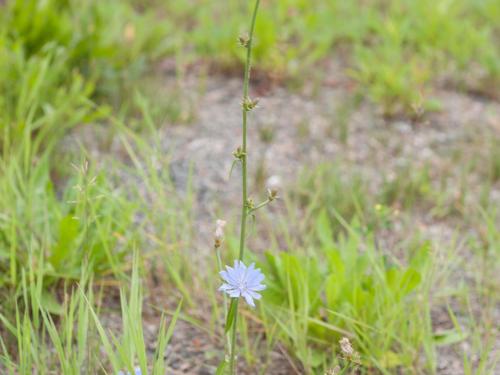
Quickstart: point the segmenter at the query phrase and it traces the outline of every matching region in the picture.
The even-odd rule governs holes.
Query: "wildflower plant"
[[[243,261],[246,241],[247,220],[249,216],[253,216],[255,211],[265,206],[279,196],[276,189],[269,189],[267,199],[261,203],[255,204],[248,194],[247,173],[247,161],[248,157],[247,144],[247,125],[248,113],[256,108],[259,100],[249,98],[249,84],[254,28],[260,0],[256,0],[251,20],[249,33],[239,37],[240,46],[246,49],[246,57],[243,86],[242,111],[242,144],[233,152],[234,160],[233,166],[241,163],[242,176],[241,215],[240,230],[239,253],[233,267],[227,266],[223,271],[220,253],[220,248],[223,238],[224,221],[218,220],[216,225],[214,245],[216,252],[220,275],[224,281],[218,290],[224,293],[225,313],[226,317],[225,332],[227,340],[228,357],[221,363],[217,372],[219,374],[224,373],[227,365],[229,366],[229,374],[235,374],[237,324],[239,300],[241,296],[251,307],[255,307],[255,301],[261,298],[260,291],[264,290],[266,285],[262,284],[264,277],[260,270],[255,268],[254,262],[247,267]],[[227,296],[231,301],[228,308]]]

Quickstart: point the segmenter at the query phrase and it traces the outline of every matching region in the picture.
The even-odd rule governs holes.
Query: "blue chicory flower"
[[[255,269],[255,264],[253,263],[247,268],[242,261],[235,260],[234,267],[226,266],[226,270],[220,272],[221,277],[225,281],[218,290],[227,293],[232,298],[239,298],[240,296],[244,297],[246,301],[250,306],[255,307],[254,299],[260,299],[261,295],[257,292],[264,290],[266,286],[260,283],[264,280],[264,276],[259,269]]]
[[[134,375],[142,375],[142,371],[141,371],[140,367],[135,367],[134,370]],[[126,373],[122,371],[119,371],[117,375],[131,375],[130,372],[127,371]]]

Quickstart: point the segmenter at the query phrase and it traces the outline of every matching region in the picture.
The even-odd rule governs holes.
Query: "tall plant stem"
[[[235,374],[235,350],[236,346],[237,328],[238,305],[238,301],[236,301],[235,313],[234,316],[231,331],[231,335],[230,342],[231,340],[230,349],[230,359],[229,363],[230,369],[230,373],[231,375]]]
[[[242,260],[244,254],[246,235],[246,225],[248,210],[247,202],[248,198],[247,187],[247,121],[248,111],[243,104],[242,109],[242,189],[242,206],[241,223],[240,236],[239,259]],[[253,35],[257,12],[259,7],[260,0],[256,0],[252,18],[247,46],[247,50],[243,86],[243,101],[245,102],[248,98],[248,97],[251,63],[251,56],[253,41]]]
[[[242,105],[242,163],[242,199],[241,220],[240,235],[239,260],[243,259],[245,247],[246,235],[246,225],[248,212],[247,172],[247,122],[248,108],[244,105]],[[243,103],[247,102],[248,96],[250,75],[251,63],[251,57],[253,41],[253,36],[256,18],[260,2],[260,0],[256,0],[252,16],[248,39],[246,46],[247,50],[244,76],[243,87]],[[230,373],[231,375],[235,374],[235,356],[236,346],[237,326],[238,304],[236,306],[231,334],[230,359]]]

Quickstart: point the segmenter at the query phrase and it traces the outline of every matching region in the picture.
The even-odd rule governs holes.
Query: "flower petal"
[[[258,272],[255,272],[251,274],[248,279],[248,284],[249,286],[256,285],[263,281],[264,280],[264,276],[262,273]]]
[[[251,287],[250,289],[250,287],[247,289],[254,291],[261,291],[266,289],[266,285],[260,284],[256,285]]]
[[[245,299],[248,305],[252,306],[250,307],[255,307],[255,304],[252,297],[249,293],[244,293],[243,296]]]
[[[262,296],[258,293],[254,291],[250,290],[246,292],[253,297],[253,298],[258,300],[261,299]]]
[[[221,291],[226,291],[233,288],[232,286],[226,283],[225,283],[221,285],[218,290]]]

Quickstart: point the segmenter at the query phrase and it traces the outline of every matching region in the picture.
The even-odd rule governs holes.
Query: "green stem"
[[[230,356],[230,363],[229,361],[230,369],[230,373],[231,375],[235,374],[235,352],[236,344],[237,328],[238,306],[238,304],[239,300],[236,300],[234,319],[231,331],[231,335]]]
[[[217,262],[218,272],[222,271],[222,260],[220,250],[218,247],[214,250],[216,251],[216,256]],[[224,321],[227,321],[228,309],[228,300],[227,296],[224,292],[223,294],[224,304]],[[230,338],[228,334],[226,334],[226,338],[228,347],[230,346]]]
[[[248,212],[247,203],[248,198],[247,189],[247,118],[248,112],[243,106],[242,111],[242,190],[242,207],[241,224],[240,237],[239,260],[243,259],[245,244],[246,221]],[[253,35],[256,17],[260,1],[261,0],[256,0],[254,11],[252,17],[252,18],[248,42],[243,87],[243,101],[245,101],[248,97],[251,62],[251,54],[253,42]]]
[[[271,201],[272,200],[268,199],[267,200],[259,204],[248,211],[248,214],[250,214],[263,207],[270,203]]]
[[[246,223],[248,214],[247,199],[248,201],[247,184],[247,118],[248,112],[244,105],[242,107],[242,152],[243,156],[241,160],[242,162],[242,201],[241,222],[240,235],[239,260],[242,260],[244,255],[246,235]],[[243,89],[243,102],[246,102],[248,96],[250,75],[251,63],[251,56],[253,41],[253,36],[256,18],[260,2],[260,0],[256,0],[251,22],[248,41],[244,76]],[[236,304],[236,309],[231,335],[230,360],[230,373],[231,375],[235,374],[235,356],[236,346],[237,326],[238,304]]]

